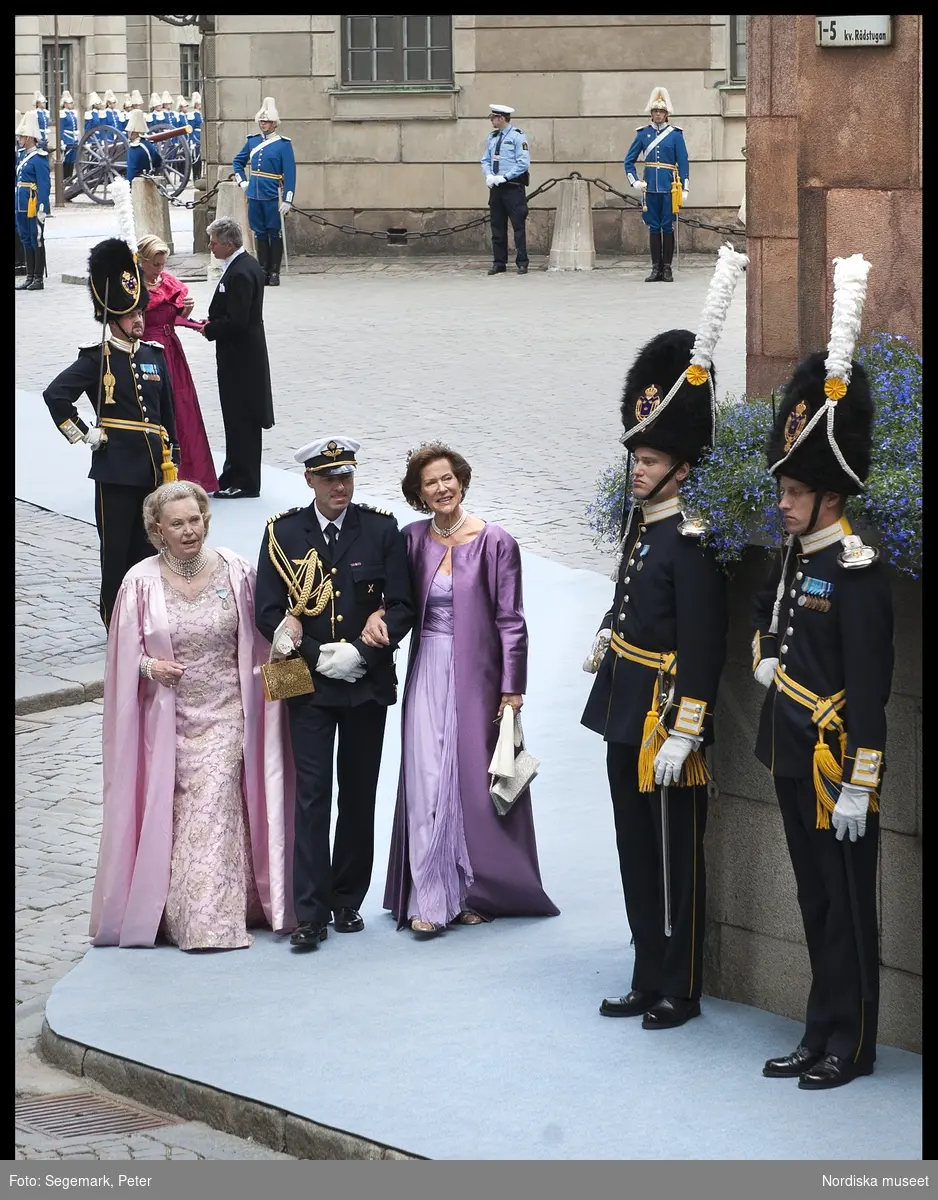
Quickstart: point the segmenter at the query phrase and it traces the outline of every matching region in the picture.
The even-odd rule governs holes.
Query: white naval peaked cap
[[[117,98],[112,89],[108,88],[104,94],[104,99],[105,103],[112,102],[117,103]]]
[[[37,111],[34,109],[24,112],[16,129],[16,135],[32,138],[38,143],[42,140],[42,134],[39,123]]]
[[[130,95],[130,105],[143,105],[143,99],[139,89],[134,89]]]
[[[173,103],[173,99],[171,94],[168,90],[164,90],[162,94],[162,104],[166,107],[172,107]]]
[[[129,111],[125,132],[129,134],[147,134],[148,128],[145,115],[141,109],[136,108]]]
[[[499,113],[506,115],[510,115],[514,113],[514,108],[501,104],[490,104],[489,107],[492,112]]]
[[[279,123],[280,120],[275,101],[273,97],[265,97],[261,108],[257,113],[255,119],[259,123],[261,120]]]
[[[358,440],[337,436],[319,439],[302,447],[295,452],[294,459],[315,472],[329,475],[353,473],[357,464],[355,457],[361,444]]]
[[[61,101],[63,104],[68,103],[74,103],[73,98],[69,90],[64,90],[61,95]]]
[[[652,91],[647,105],[645,111],[649,112],[654,108],[664,108],[672,116],[673,110],[671,103],[670,97],[666,88],[657,85]]]
[[[149,100],[149,104],[151,108],[153,108],[163,103],[158,93],[152,92]]]
[[[197,91],[193,91],[191,99],[192,105],[201,104],[201,94]]]

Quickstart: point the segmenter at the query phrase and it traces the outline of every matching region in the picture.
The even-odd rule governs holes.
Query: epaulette
[[[394,518],[393,512],[384,508],[374,506],[362,503],[357,506],[362,510],[376,513],[385,517]]]
[[[79,344],[79,351],[94,349],[100,349],[102,343],[100,339],[93,341]]]
[[[636,127],[636,132],[640,132],[647,128],[647,125],[648,124]]]
[[[670,127],[674,130],[678,132],[682,132],[683,134],[683,130],[682,127],[674,126],[673,123]]]
[[[280,140],[287,141],[291,141],[291,139],[285,135],[280,134]]]
[[[165,353],[165,346],[161,343],[157,341],[153,340],[141,340],[141,344],[153,347],[162,351]]]
[[[267,519],[267,523],[268,525],[278,520],[283,517],[303,511],[303,506],[296,506],[275,514]]]
[[[843,548],[838,557],[839,565],[847,569],[855,569],[868,567],[879,559],[879,552],[876,548],[865,545],[859,535],[849,534],[842,539]]]

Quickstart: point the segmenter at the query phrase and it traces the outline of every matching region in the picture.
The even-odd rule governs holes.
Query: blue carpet
[[[643,1031],[638,1020],[607,1020],[597,1014],[601,997],[628,990],[631,964],[601,740],[578,725],[591,680],[579,669],[611,594],[611,581],[525,554],[525,598],[532,648],[524,723],[529,746],[542,763],[533,793],[543,883],[562,913],[558,918],[502,920],[481,927],[459,927],[430,942],[418,942],[381,910],[399,757],[399,708],[389,721],[378,799],[375,882],[363,907],[364,933],[331,937],[316,953],[295,956],[281,939],[261,933],[250,951],[190,956],[168,947],[151,950],[93,949],[52,991],[46,1016],[54,1032],[80,1043],[277,1107],[411,1153],[441,1159],[921,1159],[921,1057],[881,1047],[875,1075],[829,1093],[802,1093],[795,1082],[763,1079],[761,1062],[798,1044],[801,1024],[751,1007],[705,998],[703,1017],[673,1031]],[[87,458],[64,443],[36,397],[17,391],[16,497],[93,522]],[[310,498],[301,474],[264,469],[262,498],[214,506],[212,541],[255,559],[266,516]],[[403,522],[413,515],[400,504],[390,505]]]

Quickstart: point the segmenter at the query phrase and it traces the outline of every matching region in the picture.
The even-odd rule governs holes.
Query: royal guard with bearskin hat
[[[853,357],[871,265],[860,255],[834,260],[833,322],[828,350],[807,355],[788,380],[767,447],[768,467],[777,482],[786,546],[765,591],[757,598],[753,656],[754,678],[769,690],[762,708],[755,754],[772,773],[796,882],[812,973],[803,1037],[793,1053],[766,1061],[763,1075],[798,1078],[800,1089],[836,1088],[874,1070],[880,985],[876,885],[879,833],[879,794],[885,757],[886,715],[894,665],[892,591],[877,551],[854,534],[844,514],[844,498],[862,491],[869,471],[874,407],[866,371]]]
[[[715,374],[711,359],[737,282],[748,260],[727,245],[720,250],[698,334],[676,328],[658,335],[640,351],[626,378],[621,406],[625,442],[631,458],[631,495],[624,524],[614,601],[603,620],[583,670],[597,672],[581,723],[603,736],[625,902],[635,950],[631,989],[626,995],[604,999],[599,1012],[609,1017],[641,1016],[644,1029],[673,1028],[700,1014],[704,920],[706,898],[703,841],[707,818],[709,773],[703,750],[713,741],[713,713],[726,651],[727,609],[725,578],[711,550],[700,542],[707,526],[684,511],[679,487],[712,443],[715,423]]]
[[[144,327],[143,311],[149,299],[138,265],[129,185],[120,177],[112,183],[112,194],[122,236],[105,240],[91,249],[88,266],[90,291],[95,319],[103,325],[102,338],[81,346],[78,358],[51,382],[42,395],[57,426],[70,443],[86,443],[93,450],[89,477],[95,481],[95,515],[100,544],[101,572],[100,614],[107,629],[119,587],[128,569],[152,553],[142,516],[144,498],[162,483],[174,481],[179,460],[172,389],[163,348],[159,343],[140,341]],[[95,420],[90,427],[79,417],[76,402],[84,393],[94,408]]]

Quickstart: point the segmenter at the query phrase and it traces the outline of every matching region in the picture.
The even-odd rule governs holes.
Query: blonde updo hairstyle
[[[163,546],[157,526],[161,519],[163,510],[167,503],[188,498],[195,498],[203,518],[205,537],[207,538],[211,515],[208,495],[200,485],[187,481],[177,481],[162,485],[146,497],[143,506],[143,519],[146,534],[152,545],[159,551]]]
[[[147,234],[138,239],[137,246],[138,255],[145,260],[149,262],[159,253],[170,254],[170,248],[164,241],[154,234]]]

